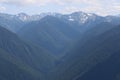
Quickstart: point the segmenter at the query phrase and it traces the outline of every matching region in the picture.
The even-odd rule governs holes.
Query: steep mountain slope
[[[107,26],[105,27],[110,27],[110,29],[107,29],[107,30],[100,33],[99,35],[95,36],[92,37],[92,35],[88,40],[86,37],[81,39],[77,44],[77,46],[75,46],[72,48],[71,49],[65,57],[63,57],[63,61],[65,62],[58,64],[60,65],[50,72],[54,73],[55,71],[55,77],[52,79],[61,80],[89,80],[87,79],[99,80],[99,77],[101,80],[105,80],[111,78],[110,80],[114,80],[112,78],[113,75],[115,77],[117,76],[118,72],[111,73],[109,74],[112,75],[111,77],[107,76],[102,76],[102,73],[105,73],[103,72],[99,73],[99,68],[102,69],[99,67],[97,67],[97,69],[94,70],[94,69],[94,66],[100,63],[106,63],[104,62],[110,59],[112,55],[117,55],[119,54],[120,48],[119,50],[120,44],[120,39],[119,34],[120,36],[119,29],[120,31],[120,26]],[[114,64],[116,65],[110,68],[111,69],[115,69],[110,71],[115,71],[117,64],[120,64],[118,59],[118,61]],[[105,68],[107,67],[103,67],[101,68],[107,73],[106,75],[110,73],[108,72],[104,70],[104,69],[108,70]],[[97,27],[96,31],[99,31],[100,27]],[[100,78],[99,74],[101,74],[102,77]],[[93,76],[96,76],[94,75],[99,76],[98,78]],[[96,33],[92,33],[93,36]],[[112,61],[111,64],[107,63],[112,66]],[[88,32],[92,32],[91,30]],[[87,75],[87,71],[88,73],[89,75]],[[92,69],[93,69],[92,72],[91,69]],[[85,43],[84,41],[85,39]],[[118,53],[116,53],[117,51]],[[93,72],[93,74],[91,73]],[[88,76],[88,78],[86,77]],[[81,42],[82,41],[84,42]],[[113,59],[114,61],[114,58]],[[115,76],[114,75],[115,73]],[[85,77],[82,77],[83,76]]]
[[[120,21],[119,23],[120,19],[120,16],[106,16],[105,19],[105,21],[109,22],[115,25],[120,25]]]
[[[0,13],[0,25],[9,30],[13,32],[15,32],[19,30],[25,23],[15,16],[14,15],[4,14]]]
[[[44,48],[49,51],[56,55],[64,55],[61,53],[63,53],[67,50],[68,46],[72,45],[74,41],[75,40],[76,40],[79,34],[80,33],[73,29],[70,25],[69,25],[57,18],[52,16],[46,16],[46,17],[42,19],[39,21],[32,22],[28,24],[22,29],[20,31],[18,34],[23,38],[27,40],[32,42],[32,43]]]
[[[111,54],[110,58],[103,62],[98,64],[87,72],[81,77],[76,80],[86,80],[90,79],[94,80],[98,79],[96,80],[119,80],[120,68],[120,58],[119,60],[120,52],[119,54],[120,51],[115,52],[112,56]]]
[[[13,63],[15,62],[10,62],[14,65],[7,65],[12,67],[10,68],[8,68],[8,70],[16,66],[18,67],[15,67],[19,69],[14,71],[15,70],[11,69],[15,72],[12,73],[17,73],[12,75],[11,78],[14,77],[13,78],[20,75],[19,71],[18,74],[17,72],[18,70],[21,71],[21,74],[22,72],[24,76],[26,75],[31,75],[32,74],[37,76],[33,76],[35,77],[31,79],[30,80],[36,79],[38,76],[38,79],[42,78],[43,80],[45,77],[43,79],[44,74],[48,71],[51,70],[49,69],[55,65],[55,60],[56,60],[54,56],[50,55],[50,53],[49,53],[43,49],[41,48],[39,48],[31,44],[25,42],[21,40],[18,36],[11,32],[1,27],[0,28],[0,49],[1,49],[11,56],[12,56],[11,58],[15,61],[17,62]],[[24,75],[24,69],[27,69],[31,72],[26,72],[25,75]],[[3,68],[1,63],[0,69],[3,69],[3,73],[5,71],[4,69],[4,65]],[[10,73],[6,73],[2,76],[6,75],[10,75]],[[28,79],[26,78],[25,80],[29,80],[29,77],[30,76],[26,76],[28,77]],[[5,56],[5,58],[9,57],[10,56]],[[22,78],[17,79],[19,80]],[[21,67],[20,69],[18,68]],[[27,74],[28,73],[29,73],[31,74]],[[8,63],[10,63],[9,61]],[[20,61],[20,65],[19,63]],[[24,66],[25,65],[27,66]],[[2,72],[1,73],[2,75]]]
[[[39,80],[40,78],[40,74],[39,76],[35,74],[38,74],[38,72],[26,65],[20,62],[19,60],[15,59],[15,57],[11,56],[10,53],[5,52],[4,50],[0,49],[0,79],[3,80],[34,80],[32,79]]]
[[[120,34],[119,29],[120,31],[120,26],[116,27],[104,33],[104,36],[108,37],[109,36],[108,40],[109,39],[108,41],[107,39],[107,43],[105,40],[104,46],[101,47],[102,50],[98,52],[104,53],[111,54],[109,58],[103,62],[99,63],[94,67],[84,74],[79,78],[76,80],[86,80],[90,79],[95,80],[117,80],[117,78],[119,79],[120,67],[119,69],[120,65],[120,61],[119,57],[120,53],[120,47],[119,49],[120,45],[120,40],[119,42],[120,38],[119,36]]]

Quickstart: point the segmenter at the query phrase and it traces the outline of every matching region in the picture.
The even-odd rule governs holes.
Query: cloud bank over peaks
[[[80,11],[92,13],[96,13],[96,14],[105,16],[106,15],[111,15],[120,14],[120,0],[0,0],[0,7],[1,5],[0,11],[9,12],[10,10],[10,9],[14,12],[18,12],[14,10],[19,9],[21,9],[18,11],[23,10],[21,11],[26,11],[26,13],[30,13],[31,12],[32,14],[33,10],[33,9],[37,11],[34,12],[38,13],[36,12],[47,12],[45,11],[52,12],[68,13],[69,13],[77,11]]]

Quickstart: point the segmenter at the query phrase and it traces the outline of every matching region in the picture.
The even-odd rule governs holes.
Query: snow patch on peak
[[[69,20],[68,18],[69,21],[73,21],[75,20],[71,17],[73,16],[69,16]]]
[[[93,16],[93,14],[91,13],[86,14],[89,16]]]
[[[80,23],[84,23],[83,24],[87,21],[89,17],[85,14],[83,14],[79,17],[80,19]]]
[[[24,21],[28,20],[28,19],[30,16],[24,13],[20,13],[16,15],[20,20]]]

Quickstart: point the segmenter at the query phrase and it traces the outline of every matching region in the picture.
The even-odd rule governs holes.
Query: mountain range
[[[105,17],[90,13],[79,12],[75,12],[71,14],[48,13],[44,13],[37,15],[28,15],[24,13],[20,13],[16,15],[15,15],[0,13],[0,80],[120,80],[120,57],[119,59],[120,52],[119,54],[120,48],[120,17],[118,16],[105,16]]]
[[[104,16],[106,17],[101,16],[91,13],[86,13],[79,11],[80,12],[76,12],[69,14],[52,13],[48,12],[50,13],[43,13],[35,15],[29,15],[25,13],[21,13],[14,15],[2,13],[0,13],[0,20],[1,18],[0,23],[0,25],[3,26],[8,29],[12,31],[12,32],[16,32],[20,30],[24,25],[34,21],[38,21],[47,16],[52,16],[58,18],[67,23],[78,28],[80,27],[78,26],[89,26],[94,23],[98,24],[99,23],[104,21],[105,22],[110,22],[114,24],[119,24],[120,16]]]

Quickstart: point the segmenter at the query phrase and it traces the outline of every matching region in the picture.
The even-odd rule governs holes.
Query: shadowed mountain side
[[[20,39],[17,35],[1,27],[0,28],[0,49],[4,50],[6,53],[10,53],[8,54],[13,57],[14,61],[18,61],[17,60],[21,62],[21,64],[20,64],[16,62],[18,68],[20,66],[22,69],[23,67],[23,70],[20,71],[24,74],[24,72],[21,71],[24,71],[24,67],[25,66],[21,66],[25,64],[26,65],[29,67],[28,70],[29,68],[31,72],[32,70],[32,69],[37,71],[38,72],[37,75],[34,72],[32,74],[35,74],[34,79],[36,80],[36,76],[38,75],[41,76],[42,76],[47,72],[54,66],[55,66],[55,62],[57,59],[52,55],[50,55],[50,53],[46,51],[44,51],[44,50],[33,45],[25,42]],[[18,72],[17,74],[17,69],[14,73],[16,72],[16,74],[13,74],[12,78],[13,76],[13,80],[15,75],[18,76],[19,74]],[[27,79],[27,78],[24,80],[34,80],[32,79]],[[12,64],[11,67],[12,68],[14,68],[15,66],[12,67]],[[27,71],[25,74],[28,75],[30,74],[27,74]],[[7,75],[7,74],[10,75],[9,73],[4,74]],[[2,69],[2,65],[0,68]],[[3,71],[5,71],[4,69],[3,67]],[[31,74],[29,71],[28,73],[30,73],[31,76]],[[9,63],[8,66],[10,66]],[[9,67],[8,70],[10,69]],[[42,78],[43,79],[46,77]],[[4,65],[3,66],[4,68]]]
[[[42,75],[41,73],[33,69],[27,65],[22,63],[22,62],[17,59],[14,58],[16,57],[11,56],[10,53],[5,52],[4,50],[0,49],[0,79],[3,80],[31,80],[36,79],[34,80],[39,80]]]
[[[109,34],[107,35],[105,34],[104,36],[108,36],[112,35],[112,37],[108,39],[111,39],[109,40],[105,43],[104,42],[104,46],[105,44],[109,44],[107,45],[111,48],[105,52],[107,53],[112,54],[108,59],[103,62],[99,63],[94,67],[92,68],[82,76],[79,78],[75,80],[86,80],[90,79],[95,80],[117,80],[117,78],[120,72],[120,67],[119,69],[120,65],[120,61],[119,57],[120,53],[120,44],[119,40],[120,42],[120,38],[119,36],[120,34],[119,29],[120,31],[120,26],[116,27],[113,29],[105,33]],[[105,51],[105,49],[108,49],[105,47],[106,48],[103,47],[101,48],[105,48],[104,49],[104,51],[100,51],[103,52]]]
[[[119,52],[120,48],[119,49],[120,45],[120,36],[119,38],[120,33],[120,31],[119,33],[120,27],[118,26],[117,26],[113,27],[113,28],[106,31],[98,35],[91,38],[89,38],[89,40],[85,42],[81,45],[80,46],[81,42],[78,42],[77,46],[73,49],[68,52],[69,56],[66,55],[63,59],[64,62],[60,64],[59,65],[59,66],[55,68],[57,69],[51,70],[51,73],[53,73],[53,75],[55,71],[55,76],[53,79],[60,80],[70,80],[74,79],[74,80],[78,78],[79,76],[81,77],[86,75],[83,74],[87,74],[87,72],[93,68],[93,67],[99,63],[101,63],[109,59],[111,55],[113,55],[117,52]],[[89,78],[85,79],[88,80],[88,79]],[[103,68],[104,70],[104,67]],[[59,73],[56,73],[57,72]]]

